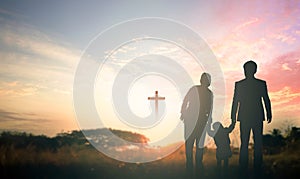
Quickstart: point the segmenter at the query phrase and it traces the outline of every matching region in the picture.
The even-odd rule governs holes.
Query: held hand
[[[184,120],[183,115],[181,113],[180,120],[183,121]]]
[[[232,121],[233,128],[235,128],[236,122],[237,121]]]
[[[267,121],[269,123],[271,123],[272,119],[273,118],[268,118]]]
[[[236,122],[236,120],[235,119],[231,119],[231,123],[235,124]]]

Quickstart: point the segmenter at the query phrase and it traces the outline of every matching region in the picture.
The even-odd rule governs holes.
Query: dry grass
[[[48,151],[46,150],[37,152],[33,147],[28,147],[24,149],[18,149],[8,146],[4,146],[0,147],[1,170],[1,174],[0,178],[120,178],[124,179],[129,178],[157,178],[170,178],[174,179],[181,178],[185,178],[185,154],[184,147],[182,147],[172,154],[160,160],[148,163],[140,164],[131,164],[118,161],[111,159],[100,153],[91,147],[76,145],[71,146],[64,146],[55,151]],[[294,149],[290,149],[276,155],[264,156],[265,169],[264,170],[264,178],[289,178],[294,175],[298,176],[300,169],[300,160],[299,145]],[[216,178],[216,167],[215,150],[211,149],[205,151],[204,157],[205,171],[204,178]],[[235,153],[229,160],[229,178],[237,178],[238,170],[238,154]],[[252,159],[250,156],[250,163]]]

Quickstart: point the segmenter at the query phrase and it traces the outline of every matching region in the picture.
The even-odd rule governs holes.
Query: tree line
[[[19,132],[5,131],[0,134],[0,147],[7,147],[17,149],[23,149],[30,148],[39,151],[47,150],[55,152],[59,148],[63,146],[80,145],[91,146],[89,142],[86,138],[82,131],[74,130],[70,132],[65,132],[59,133],[55,136],[51,137],[44,135],[34,135],[29,133],[23,132]],[[296,127],[291,127],[283,132],[279,129],[274,129],[268,134],[263,135],[263,148],[265,154],[276,154],[288,148],[292,148],[299,144],[300,136],[300,128]],[[101,136],[105,136],[105,141],[101,142],[108,142],[114,146],[122,145],[124,144],[119,144],[113,143],[115,141],[109,141],[114,138],[111,136],[116,135],[122,138],[127,141],[138,143],[142,143],[147,144],[149,141],[149,139],[143,135],[136,133],[126,131],[110,129],[97,129],[91,130],[84,131],[90,135],[101,138]]]

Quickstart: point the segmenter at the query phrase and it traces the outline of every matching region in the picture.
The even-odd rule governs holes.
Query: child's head
[[[223,127],[223,125],[219,122],[215,122],[212,127],[213,127],[214,130],[218,130],[220,126],[222,129]]]

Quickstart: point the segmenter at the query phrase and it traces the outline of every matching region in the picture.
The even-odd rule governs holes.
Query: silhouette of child
[[[228,169],[228,161],[232,154],[230,146],[230,141],[229,134],[231,133],[235,126],[235,122],[233,120],[231,124],[229,127],[224,127],[220,122],[216,122],[212,125],[213,129],[212,131],[209,125],[207,132],[209,134],[208,135],[214,138],[215,144],[217,148],[216,149],[216,153],[217,165],[218,175],[221,175],[222,163],[222,159],[224,163],[223,165],[223,169],[224,175],[227,175]]]

